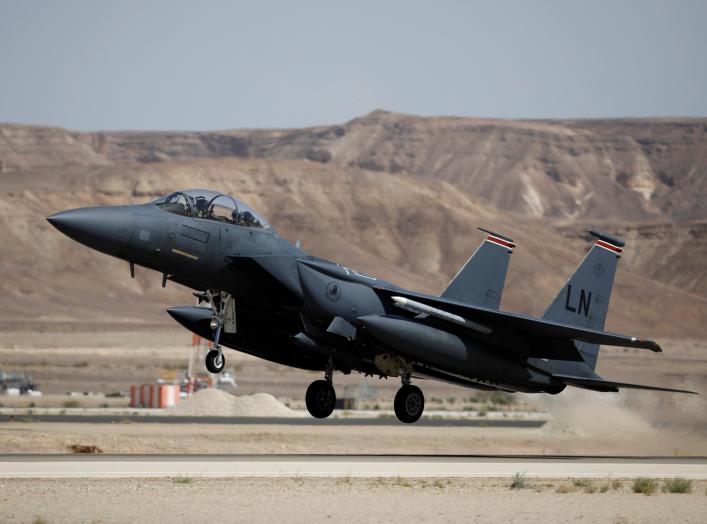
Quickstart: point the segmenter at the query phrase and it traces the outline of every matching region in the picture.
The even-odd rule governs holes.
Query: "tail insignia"
[[[582,288],[580,291],[580,296],[578,305],[576,308],[570,305],[572,290],[572,285],[568,284],[566,287],[567,291],[566,292],[565,309],[578,315],[584,314],[586,318],[589,314],[589,309],[593,293]]]

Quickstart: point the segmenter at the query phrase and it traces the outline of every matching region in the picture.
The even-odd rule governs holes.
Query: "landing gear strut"
[[[414,423],[420,418],[424,410],[424,396],[420,388],[410,384],[411,379],[409,370],[405,370],[402,374],[402,386],[396,394],[394,401],[394,408],[397,418],[404,423]]]
[[[200,299],[208,301],[212,311],[212,318],[210,326],[214,333],[213,346],[210,347],[205,359],[205,364],[208,371],[215,374],[220,373],[225,368],[225,357],[219,342],[223,329],[226,312],[230,301],[233,300],[229,293],[221,291],[216,292],[209,290],[197,295]]]
[[[334,369],[333,365],[330,361],[326,368],[324,380],[318,380],[311,383],[307,390],[305,398],[308,411],[314,418],[326,418],[333,412],[336,402],[336,395],[335,390],[332,384],[332,378]]]

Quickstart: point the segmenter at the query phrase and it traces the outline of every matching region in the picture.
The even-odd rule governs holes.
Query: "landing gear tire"
[[[420,388],[408,384],[401,387],[396,394],[394,402],[394,408],[397,418],[404,423],[415,423],[421,416],[424,409],[424,396]]]
[[[205,364],[208,371],[215,374],[219,373],[224,370],[225,363],[225,359],[224,355],[220,352],[216,350],[212,350],[207,353],[205,360]]]
[[[327,380],[318,380],[311,383],[307,390],[305,398],[308,411],[313,417],[322,419],[328,417],[333,412],[336,402],[336,394],[333,386]]]

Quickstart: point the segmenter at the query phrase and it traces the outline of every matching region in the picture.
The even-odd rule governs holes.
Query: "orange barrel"
[[[154,408],[159,407],[158,385],[156,384],[150,384],[149,389],[150,394],[149,396],[150,400],[149,405],[150,408]]]
[[[159,386],[159,403],[157,407],[161,408],[165,408],[173,406],[179,401],[179,385],[171,385],[163,384]]]
[[[139,402],[138,387],[135,385],[131,385],[130,388],[130,407],[134,408],[139,406]]]
[[[147,399],[148,401],[147,392],[148,394],[147,387],[149,387],[145,384],[142,384],[141,386],[140,384],[140,390],[139,403],[140,407],[147,407]]]

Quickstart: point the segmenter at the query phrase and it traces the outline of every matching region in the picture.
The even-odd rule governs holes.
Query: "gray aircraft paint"
[[[545,313],[542,318],[568,324],[600,330],[604,328],[616,270],[622,249],[615,244],[624,244],[613,238],[614,246],[601,238],[590,250],[572,275],[563,286]],[[549,363],[533,359],[529,363],[545,370],[560,374],[571,374],[589,377],[596,377],[595,370],[598,357],[599,345],[575,340],[575,344],[584,358],[586,364],[574,362],[556,361]]]
[[[441,297],[496,309],[499,308],[511,255],[515,246],[511,240],[501,235],[482,229],[489,234],[452,280],[443,292]]]
[[[618,240],[602,235],[555,299],[543,319],[498,310],[513,241],[493,233],[501,242],[483,242],[440,297],[411,292],[375,277],[310,255],[280,237],[272,227],[243,203],[233,200],[232,218],[213,216],[202,207],[207,198],[222,198],[221,194],[200,190],[175,193],[144,205],[76,209],[49,216],[48,221],[68,236],[92,248],[162,273],[164,279],[178,282],[197,291],[217,290],[229,293],[237,303],[238,333],[223,333],[222,345],[282,364],[312,370],[324,370],[330,362],[338,371],[382,375],[375,363],[375,356],[388,353],[402,359],[414,376],[425,376],[481,389],[558,393],[568,384],[605,392],[633,385],[603,380],[593,372],[599,343],[661,351],[656,342],[603,332],[617,260]],[[178,307],[168,310],[176,321],[204,338],[214,339],[209,308]],[[179,207],[179,194],[192,202]],[[418,305],[410,311],[400,307],[405,303]],[[419,314],[421,308],[435,315]]]

